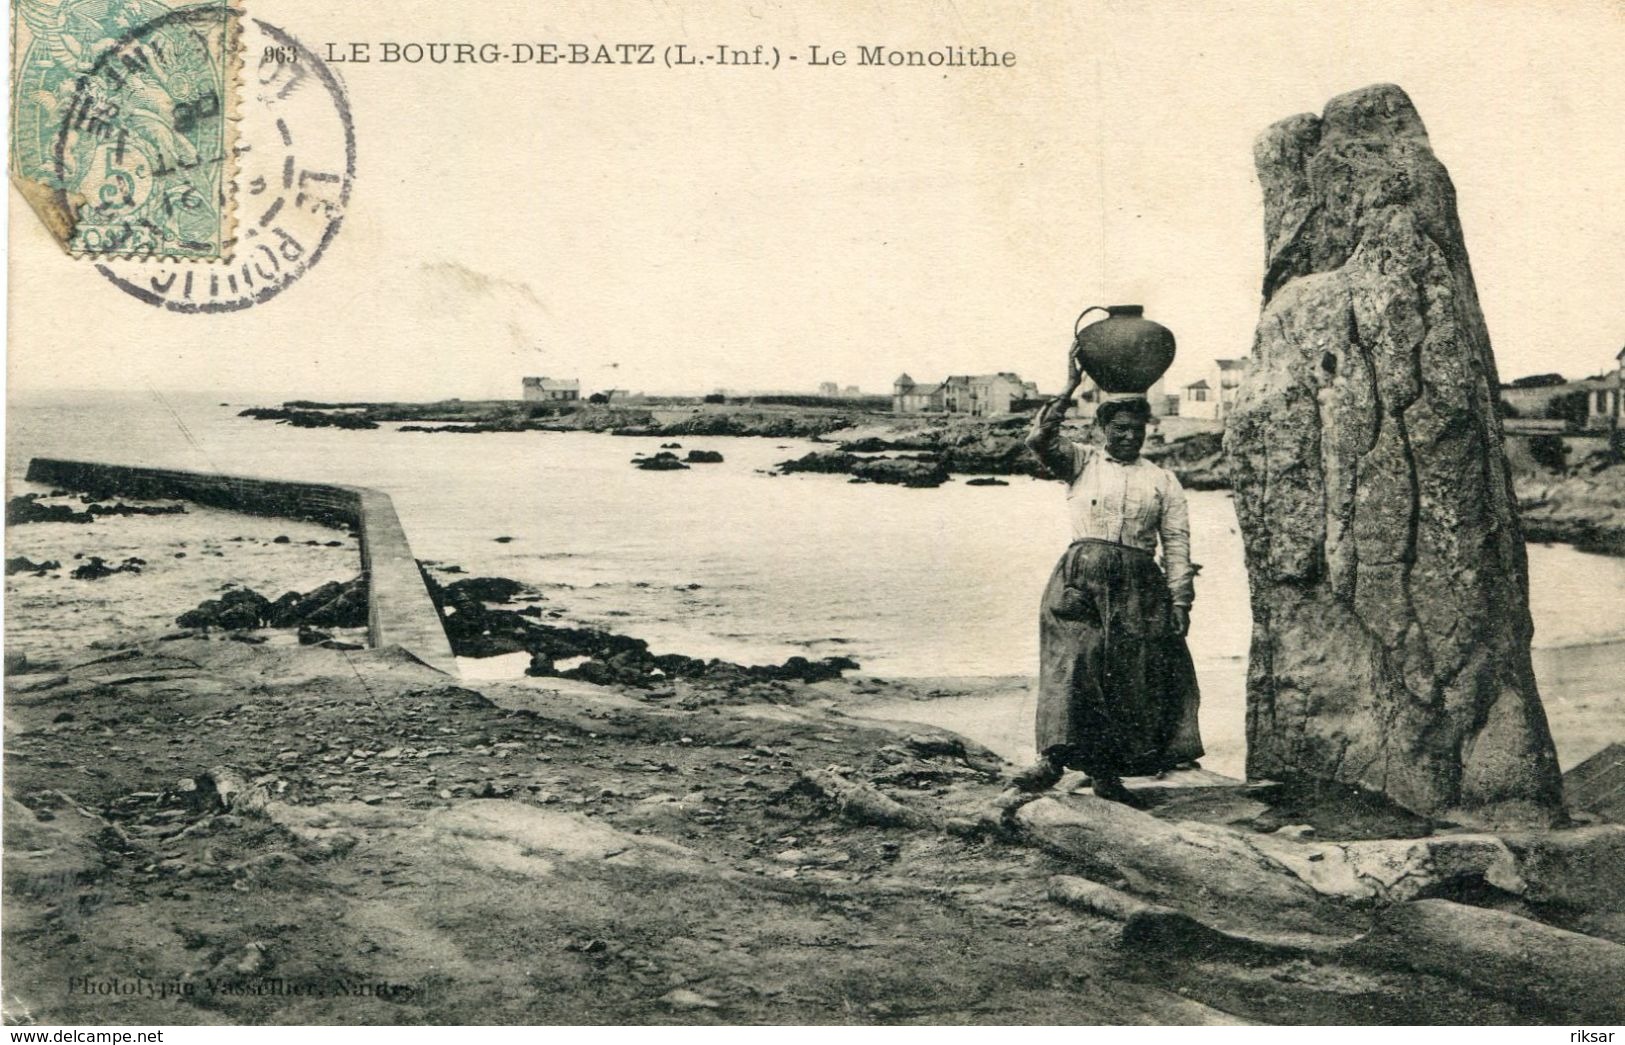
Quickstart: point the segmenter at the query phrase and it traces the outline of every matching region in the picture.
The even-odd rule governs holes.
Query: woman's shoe
[[[1096,775],[1093,785],[1093,792],[1097,797],[1138,809],[1145,809],[1145,803],[1125,787],[1120,778]]]
[[[1062,777],[1064,769],[1057,761],[1047,758],[1041,758],[1017,774],[1011,780],[1011,786],[1022,792],[1031,793],[1042,791],[1054,786]]]

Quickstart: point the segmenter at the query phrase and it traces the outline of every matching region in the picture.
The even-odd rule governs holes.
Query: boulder
[[[941,462],[933,459],[907,458],[882,458],[870,460],[861,460],[852,467],[852,474],[859,478],[872,482],[893,484],[919,488],[935,487],[949,480],[949,473]]]
[[[637,467],[643,470],[686,470],[689,466],[685,464],[669,451],[662,451],[651,457],[634,459],[632,463]]]
[[[851,454],[836,450],[822,450],[811,452],[797,459],[780,463],[777,467],[781,473],[788,474],[803,472],[845,474],[850,473],[861,459]]]
[[[524,586],[519,582],[508,578],[498,577],[472,577],[459,580],[445,587],[448,598],[455,599],[464,596],[484,602],[507,603],[524,590]]]
[[[60,563],[56,560],[32,561],[24,555],[5,559],[5,574],[8,576],[19,573],[30,573],[41,577],[48,571],[60,569]]]
[[[1531,667],[1527,563],[1496,403],[1499,381],[1468,261],[1450,178],[1432,151],[1420,118],[1402,89],[1381,84],[1334,98],[1321,117],[1296,115],[1266,130],[1254,150],[1264,197],[1267,252],[1263,305],[1250,368],[1224,435],[1250,579],[1253,631],[1248,682],[1248,774],[1278,780],[1325,780],[1360,785],[1420,814],[1472,823],[1547,824],[1563,817],[1556,758]]]
[[[73,579],[84,580],[97,580],[119,573],[140,573],[145,561],[135,557],[127,558],[114,567],[98,556],[88,556],[83,564],[73,569],[70,575]]]

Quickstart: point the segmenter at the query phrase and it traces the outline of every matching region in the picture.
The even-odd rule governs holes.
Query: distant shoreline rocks
[[[256,407],[252,407],[239,412],[238,416],[261,420],[268,420],[303,428],[330,427],[359,430],[378,429],[378,423],[364,416],[349,412]]]

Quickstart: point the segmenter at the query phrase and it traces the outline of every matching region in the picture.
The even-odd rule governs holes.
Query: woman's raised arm
[[[1069,356],[1068,383],[1060,395],[1046,404],[1038,411],[1025,442],[1055,478],[1069,482],[1079,473],[1082,464],[1078,446],[1060,436],[1060,426],[1082,379],[1081,365],[1075,354]]]

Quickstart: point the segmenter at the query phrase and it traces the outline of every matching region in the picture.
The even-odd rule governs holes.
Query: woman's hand
[[[1184,637],[1188,634],[1190,622],[1190,611],[1188,607],[1180,606],[1173,606],[1172,611],[1174,626],[1179,636]]]
[[[1081,359],[1074,345],[1068,356],[1068,389],[1074,391],[1081,385],[1084,373],[1082,368]]]

